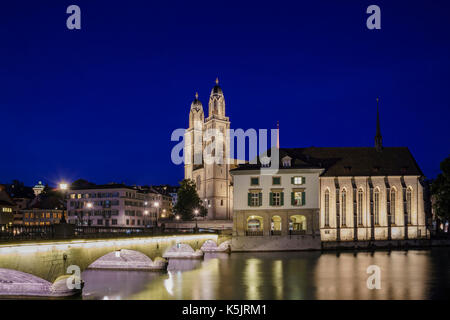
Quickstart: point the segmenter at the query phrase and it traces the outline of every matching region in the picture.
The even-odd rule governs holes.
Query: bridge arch
[[[75,275],[69,278],[69,276],[62,276],[56,279],[54,283],[48,281],[34,275],[20,271],[10,269],[0,268],[0,296],[22,296],[45,297],[60,297],[71,296],[81,292],[82,285],[81,278]],[[73,288],[69,288],[67,284],[69,282],[75,285],[78,281],[78,286],[74,285]]]
[[[176,244],[170,247],[166,250],[165,251],[163,255],[163,258],[182,258],[180,259],[191,258],[193,259],[198,258],[202,258],[203,256],[203,251],[202,251],[198,248],[196,249],[192,248],[190,244],[184,243],[176,243]]]
[[[88,269],[97,269],[130,270],[163,270],[167,266],[167,262],[163,258],[157,257],[153,260],[146,255],[140,252],[133,250],[124,249],[120,249],[113,252],[108,253],[96,260],[88,266]]]

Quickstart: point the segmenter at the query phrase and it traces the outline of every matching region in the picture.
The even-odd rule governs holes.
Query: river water
[[[450,248],[435,248],[430,250],[359,252],[328,253],[312,252],[244,253],[220,254],[206,254],[203,260],[170,260],[167,272],[160,273],[136,271],[110,271],[88,270],[81,275],[86,284],[83,290],[83,299],[228,299],[232,300],[251,299],[418,299],[450,299]],[[367,279],[372,275],[367,272],[367,268],[374,265],[379,267],[381,289],[367,289]]]

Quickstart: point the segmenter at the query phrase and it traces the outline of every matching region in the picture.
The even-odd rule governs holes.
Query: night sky
[[[96,183],[123,182],[130,184],[175,184],[185,176],[183,166],[171,164],[170,152],[175,143],[169,140],[173,129],[187,127],[190,104],[197,90],[206,113],[208,98],[216,76],[220,79],[232,128],[275,128],[279,119],[281,147],[374,146],[376,114],[376,96],[380,97],[381,127],[384,146],[408,146],[428,179],[439,173],[439,163],[450,154],[449,124],[450,50],[450,8],[449,1],[238,1],[144,1],[17,0],[0,2],[0,126],[1,130],[0,183],[18,179],[32,186],[39,180],[52,185],[63,179],[70,182],[80,177]],[[73,3],[81,7],[81,30],[68,30],[66,8]],[[381,7],[381,30],[368,30],[366,8],[373,3]]]

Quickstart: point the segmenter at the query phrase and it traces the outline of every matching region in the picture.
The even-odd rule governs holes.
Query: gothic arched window
[[[395,224],[396,206],[396,191],[395,189],[391,189],[390,198],[390,207],[391,223],[394,224]]]
[[[409,186],[406,192],[406,204],[407,222],[409,224],[411,224],[411,220],[412,214],[411,215],[412,203],[412,188],[410,187]]]
[[[346,189],[343,189],[341,195],[341,216],[342,226],[346,226]]]
[[[380,197],[380,193],[378,189],[375,189],[374,196],[374,223],[375,225],[379,225],[379,215]]]
[[[324,222],[325,226],[329,226],[329,192],[328,188],[325,192],[325,197],[324,202],[325,200],[324,212]]]
[[[358,191],[357,204],[357,219],[358,225],[363,225],[363,201],[364,193],[362,189],[359,189]]]

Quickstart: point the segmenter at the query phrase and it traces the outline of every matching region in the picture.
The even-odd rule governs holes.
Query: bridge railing
[[[156,235],[160,233],[159,231],[152,228],[137,228],[115,227],[80,226],[66,225],[68,231],[61,233],[61,226],[56,225],[36,226],[18,226],[3,227],[0,231],[0,241],[27,240],[44,240],[70,238],[98,238],[119,237],[152,235]]]

